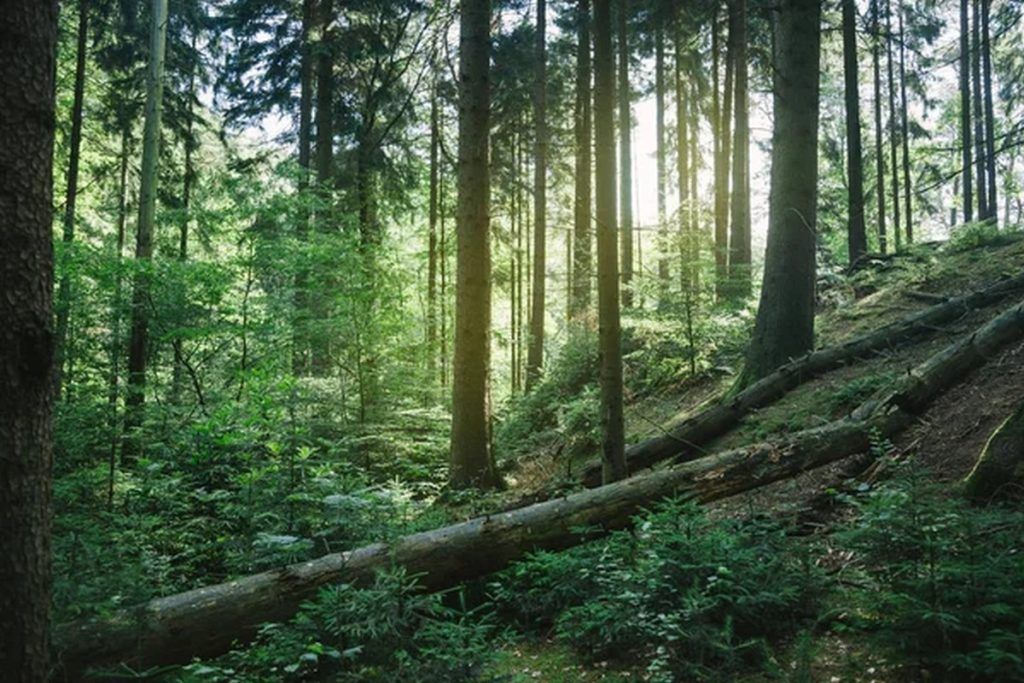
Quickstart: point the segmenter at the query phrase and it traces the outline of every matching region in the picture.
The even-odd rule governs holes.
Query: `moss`
[[[974,468],[964,481],[964,494],[971,499],[982,501],[1013,492],[1019,492],[1024,485],[1024,402],[1019,408],[992,434]]]

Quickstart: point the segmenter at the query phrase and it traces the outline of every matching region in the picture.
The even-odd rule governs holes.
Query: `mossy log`
[[[927,360],[899,380],[891,393],[865,402],[846,418],[780,440],[734,449],[545,502],[379,543],[223,583],[153,600],[99,620],[78,622],[58,627],[55,636],[57,663],[63,679],[78,680],[87,667],[122,662],[137,668],[186,662],[193,658],[215,656],[251,638],[261,623],[289,618],[323,586],[336,583],[367,584],[380,569],[396,564],[419,576],[424,590],[438,590],[489,574],[537,549],[563,549],[608,531],[628,526],[636,513],[658,499],[674,495],[708,503],[778,481],[868,449],[872,435],[890,436],[907,427],[931,400],[1010,341],[1024,337],[1024,306],[1023,302]]]
[[[752,411],[769,405],[792,390],[815,377],[851,362],[894,347],[935,330],[937,326],[956,320],[967,312],[994,304],[1024,288],[1024,273],[997,282],[987,287],[924,309],[869,333],[858,336],[842,344],[814,351],[792,361],[741,391],[716,402],[691,417],[686,418],[667,428],[664,433],[628,447],[626,452],[628,472],[635,473],[670,458],[678,462],[699,458],[706,453],[702,447],[713,439],[726,433]],[[586,467],[580,474],[580,480],[587,488],[601,485],[601,465],[597,463]]]
[[[964,482],[964,495],[977,501],[987,501],[1000,496],[1015,494],[1020,495],[1024,490],[1024,403],[1022,403],[1013,414],[1008,417],[989,439],[973,469]]]

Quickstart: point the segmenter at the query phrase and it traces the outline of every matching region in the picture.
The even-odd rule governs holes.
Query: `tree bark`
[[[298,142],[298,161],[299,169],[298,188],[300,199],[304,203],[309,200],[305,197],[309,187],[312,151],[313,96],[314,60],[311,36],[314,19],[314,0],[303,0],[301,36],[299,119]],[[300,263],[295,277],[294,314],[292,341],[292,373],[298,375],[306,374],[309,370],[309,341],[308,326],[310,314],[307,292],[309,274],[304,263]],[[296,227],[296,238],[301,248],[308,242],[310,211],[302,209]]]
[[[988,199],[985,157],[985,141],[986,137],[981,69],[980,9],[978,0],[972,0],[972,25],[971,66],[973,86],[972,98],[973,110],[975,153],[975,177],[979,219],[984,221],[991,217],[991,209],[988,205]]]
[[[676,131],[677,189],[679,200],[677,215],[678,248],[680,259],[679,277],[681,298],[688,317],[692,312],[693,276],[695,271],[694,244],[690,217],[694,198],[690,194],[690,132],[688,122],[688,112],[689,98],[686,93],[687,82],[684,73],[684,39],[681,27],[681,16],[676,15],[672,37],[675,57],[674,82],[676,105]]]
[[[899,20],[899,56],[901,103],[901,124],[902,158],[904,181],[904,191],[906,238],[908,245],[914,243],[914,234],[912,204],[912,180],[910,168],[910,148],[906,75],[906,34],[904,28],[904,9],[901,1]]]
[[[331,186],[333,182],[334,94],[334,36],[333,25],[334,17],[333,0],[319,0],[317,15],[319,27],[319,43],[316,47],[315,74],[316,85],[315,140],[315,153],[316,187],[319,204],[316,218],[317,230],[322,233],[329,233],[332,228]],[[324,324],[331,316],[330,308],[324,297],[316,293],[311,296],[311,320],[313,328],[310,335],[310,372],[316,376],[327,376],[330,368],[330,344]],[[323,273],[316,273],[316,279],[323,279]]]
[[[764,377],[782,365],[812,349],[814,340],[818,112],[819,107],[820,3],[815,0],[784,0],[775,21],[774,122],[768,239],[763,287],[754,331],[744,368],[736,385],[742,388]]]
[[[993,96],[992,67],[990,37],[990,14],[991,0],[980,0],[981,6],[981,24],[982,40],[981,51],[983,75],[984,105],[984,116],[987,133],[985,141],[985,159],[986,163],[989,216],[993,220],[997,219],[996,163],[995,132]]]
[[[884,139],[882,123],[882,99],[880,57],[880,17],[879,0],[871,0],[872,28],[872,56],[874,91],[874,119],[875,125],[876,187],[879,251],[884,255],[887,251],[885,184]]]
[[[152,0],[151,36],[140,183],[140,196],[135,257],[138,268],[133,284],[131,328],[130,332],[124,437],[122,443],[122,462],[130,466],[144,451],[140,432],[144,418],[146,374],[149,349],[149,314],[150,268],[156,208],[164,75],[167,22],[167,0]]]
[[[724,79],[722,100],[720,166],[718,170],[720,177],[716,176],[715,212],[716,248],[716,295],[720,300],[729,296],[729,261],[730,257],[729,232],[730,187],[729,183],[732,148],[731,118],[733,108],[734,80],[736,17],[731,2],[727,1],[726,5],[727,17],[727,32]],[[718,272],[720,262],[724,270]]]
[[[574,118],[575,148],[575,182],[572,297],[571,313],[574,318],[584,315],[591,307],[592,245],[591,231],[592,135],[591,124],[592,114],[590,10],[590,0],[581,0],[577,7],[576,96]]]
[[[438,83],[435,81],[431,96],[430,123],[430,150],[428,228],[428,254],[426,332],[428,377],[435,377],[437,365],[436,361],[437,335],[437,237],[439,173],[439,144],[440,140]],[[513,326],[515,321],[513,316]]]
[[[546,0],[536,0],[536,21],[534,107],[535,142],[534,165],[534,230],[533,253],[533,284],[530,329],[526,376],[526,387],[528,392],[540,379],[543,362],[546,297],[546,232],[547,178],[547,133],[546,16]]]
[[[594,55],[595,77],[594,109],[595,125],[595,180],[598,268],[598,297],[601,407],[603,479],[607,482],[620,479],[625,476],[623,400],[623,383],[617,254],[615,133],[613,115],[615,104],[614,63],[612,39],[611,0],[595,0],[595,51]]]
[[[855,0],[842,0],[846,129],[848,184],[848,253],[849,263],[854,264],[868,251],[864,212],[863,169],[862,146],[860,123],[860,106],[858,76],[856,9]]]
[[[0,587],[0,668],[4,679],[16,683],[34,683],[47,679],[51,572],[51,530],[52,412],[54,399],[53,260],[53,156],[55,117],[55,84],[58,10],[56,1],[15,0],[5,3],[0,19],[0,81],[5,105],[0,108],[0,279],[5,293],[0,298],[0,490]]]
[[[618,0],[617,7],[619,138],[621,164],[619,189],[621,200],[621,237],[622,305],[627,308],[632,307],[634,298],[633,287],[633,244],[634,240],[633,221],[632,128],[632,112],[631,108],[632,94],[629,75],[629,64],[631,55],[628,41],[627,0]]]
[[[975,466],[964,482],[964,494],[971,499],[986,502],[998,496],[1012,494],[1019,496],[1024,482],[1024,403],[992,434]]]
[[[626,451],[628,471],[632,474],[666,460],[686,461],[698,458],[706,453],[703,446],[727,432],[753,411],[771,404],[795,388],[829,371],[884,350],[893,348],[932,333],[941,326],[956,320],[968,312],[992,305],[1024,289],[1024,273],[995,283],[987,287],[924,309],[872,332],[854,338],[842,344],[817,350],[787,363],[774,372],[737,393],[715,402],[701,411],[666,428],[663,434],[631,446]],[[590,488],[601,484],[601,467],[593,464],[581,472],[580,481]]]
[[[658,308],[663,309],[667,306],[670,286],[669,257],[670,250],[669,245],[670,241],[667,224],[667,151],[665,109],[665,77],[664,18],[659,16],[656,20],[655,30],[655,91],[656,113],[656,148],[658,243]]]
[[[748,5],[747,0],[733,0],[736,13],[735,62],[734,67],[735,89],[735,129],[733,143],[730,251],[729,269],[732,293],[736,300],[745,300],[750,296],[752,289],[751,265],[752,261],[750,203],[750,175],[749,148],[750,142],[748,88]]]
[[[963,196],[963,214],[965,223],[972,223],[974,215],[972,143],[971,120],[970,59],[970,30],[968,8],[969,0],[960,0],[960,57],[959,61],[961,146],[962,150]]]
[[[900,252],[902,245],[902,234],[900,200],[900,188],[898,156],[899,144],[896,125],[897,117],[895,101],[896,92],[892,40],[892,0],[886,0],[886,35],[885,40],[887,64],[889,114],[888,126],[892,179],[893,227],[894,245],[895,251]]]
[[[846,418],[775,441],[739,448],[534,505],[404,537],[390,543],[380,543],[220,584],[154,600],[101,621],[67,624],[56,631],[65,673],[72,677],[91,665],[120,661],[138,667],[179,662],[220,654],[237,642],[251,638],[260,623],[288,618],[323,586],[334,583],[368,584],[379,570],[398,564],[419,578],[423,590],[441,590],[500,569],[531,551],[563,549],[632,523],[632,517],[658,499],[673,495],[704,503],[736,495],[867,450],[874,434],[889,438],[912,424],[933,399],[1007,344],[1024,336],[1024,303],[1020,303],[986,325],[918,365],[881,398],[867,400]],[[610,0],[596,0],[597,54],[601,53],[601,5]],[[601,121],[600,107],[595,106],[596,122]],[[609,129],[607,136],[610,146],[615,140]],[[606,117],[611,128],[610,105]]]
[[[71,251],[74,240],[82,132],[84,91],[86,71],[88,36],[89,0],[79,0],[75,74],[65,201],[63,221],[61,275],[58,286],[55,352],[55,398],[59,399],[62,387],[72,295],[71,268]]]
[[[456,486],[495,487],[498,483],[490,448],[490,412],[488,399],[491,296],[489,127],[490,123],[490,75],[489,70],[491,7],[490,0],[462,0],[460,21],[459,80],[459,144],[456,307],[450,482]]]

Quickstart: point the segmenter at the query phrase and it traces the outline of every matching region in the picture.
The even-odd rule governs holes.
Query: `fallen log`
[[[785,440],[739,448],[501,514],[491,515],[377,544],[158,599],[100,620],[78,622],[56,628],[55,649],[60,676],[73,681],[81,678],[88,667],[119,662],[138,667],[187,662],[193,658],[215,656],[251,638],[260,623],[288,619],[323,586],[335,583],[367,584],[378,570],[396,564],[419,576],[424,590],[439,590],[496,571],[535,549],[563,549],[606,531],[626,527],[637,512],[659,498],[676,495],[702,502],[715,501],[756,488],[868,449],[872,433],[888,437],[907,427],[934,397],[1009,342],[1024,337],[1024,301],[976,331],[938,353],[900,379],[888,395],[867,401],[844,419],[792,435]]]
[[[999,281],[985,288],[935,305],[839,345],[813,351],[784,365],[774,372],[743,390],[719,401],[666,429],[664,433],[628,447],[626,451],[628,472],[634,473],[665,460],[687,461],[700,457],[705,453],[701,447],[733,427],[752,411],[770,404],[800,385],[819,375],[935,330],[936,326],[955,320],[967,312],[996,303],[1024,287],[1024,273]],[[586,466],[580,474],[580,480],[587,488],[601,485],[602,472],[600,462]]]

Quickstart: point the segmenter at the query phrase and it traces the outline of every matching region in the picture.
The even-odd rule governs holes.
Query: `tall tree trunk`
[[[763,287],[753,336],[739,385],[745,386],[765,376],[786,362],[812,349],[814,336],[818,116],[819,102],[820,26],[821,4],[816,0],[782,0],[775,24],[774,118],[768,242]]]
[[[728,269],[730,255],[729,240],[729,224],[730,190],[729,183],[732,148],[731,118],[733,110],[735,49],[736,15],[730,0],[726,2],[727,14],[727,33],[720,129],[721,142],[719,155],[720,159],[716,174],[715,203],[716,281],[716,296],[721,299],[727,296],[730,291]]]
[[[849,261],[852,265],[867,252],[867,241],[864,212],[863,171],[862,146],[860,123],[860,105],[858,75],[856,10],[855,0],[842,0],[844,68],[848,181],[848,247]]]
[[[627,308],[632,307],[634,299],[633,248],[634,240],[633,219],[632,126],[632,92],[629,75],[630,54],[628,36],[628,0],[618,0],[617,8],[619,141],[621,167],[619,175],[619,191],[621,199],[621,231],[622,305]]]
[[[145,389],[149,342],[149,316],[150,268],[157,196],[159,149],[162,113],[163,85],[167,23],[167,0],[152,0],[152,21],[140,184],[140,196],[135,255],[137,269],[133,284],[132,311],[128,366],[128,383],[126,397],[125,431],[122,443],[122,462],[131,465],[143,452],[140,430],[144,420]]]
[[[895,107],[895,74],[892,44],[892,0],[886,0],[886,36],[885,40],[887,60],[888,92],[889,113],[888,126],[892,181],[893,224],[894,246],[897,252],[901,250],[902,236],[900,201],[900,185],[898,169],[898,142],[896,128],[897,113]]]
[[[89,0],[79,0],[75,75],[65,201],[63,221],[61,276],[58,286],[55,351],[55,399],[61,395],[72,296],[71,269],[71,251],[74,240],[82,132],[84,91],[87,55]]]
[[[580,0],[577,9],[576,96],[574,118],[575,148],[575,187],[572,285],[573,289],[571,312],[574,318],[585,314],[591,305],[592,250],[591,227],[592,177],[591,154],[591,116],[592,97],[590,15],[590,0]]]
[[[677,166],[677,187],[679,202],[677,215],[680,264],[680,289],[682,300],[688,304],[693,291],[693,238],[690,219],[692,197],[690,195],[690,135],[687,110],[689,98],[686,93],[687,80],[684,74],[684,38],[681,26],[681,16],[675,16],[673,38],[675,63],[674,74],[674,85],[676,102]]]
[[[331,187],[333,182],[334,92],[334,32],[332,27],[334,19],[333,0],[319,0],[317,21],[319,25],[319,43],[315,48],[316,109],[315,116],[316,136],[315,163],[319,209],[317,219],[318,232],[327,233],[332,229]],[[328,375],[330,363],[330,346],[327,331],[323,329],[324,323],[330,316],[329,306],[322,295],[313,295],[311,302],[311,317],[314,329],[310,333],[310,372],[318,377]],[[321,279],[322,273],[317,273],[317,279]]]
[[[882,124],[882,99],[880,57],[880,15],[879,0],[871,0],[872,28],[872,62],[873,68],[875,140],[876,172],[876,188],[879,249],[883,255],[887,252],[885,181],[884,139]]]
[[[130,122],[122,122],[118,191],[117,227],[115,241],[115,280],[111,311],[111,334],[109,347],[110,361],[110,373],[108,379],[108,426],[110,437],[108,460],[108,483],[107,498],[108,508],[112,508],[116,472],[118,448],[121,433],[118,408],[118,401],[120,390],[120,373],[122,356],[123,256],[126,231],[128,186],[128,159],[130,154],[131,134]]]
[[[903,156],[902,157],[904,182],[904,195],[906,230],[906,238],[908,245],[914,243],[914,234],[912,204],[912,180],[910,168],[910,148],[908,103],[906,77],[906,37],[904,23],[904,10],[901,0],[900,4],[899,27],[900,82],[901,100],[901,136]]]
[[[658,260],[657,264],[659,281],[658,292],[658,306],[663,309],[667,305],[670,282],[669,264],[670,242],[666,218],[667,176],[667,152],[665,110],[665,58],[663,20],[659,19],[655,26],[655,90],[656,112],[656,164],[657,180]]]
[[[52,236],[53,204],[53,157],[55,114],[55,85],[58,7],[56,1],[14,0],[6,3],[0,17],[0,85],[4,94],[4,106],[0,108],[0,278],[5,292],[0,298],[0,423],[0,516],[3,520],[0,551],[0,670],[10,683],[34,683],[47,680],[49,671],[48,648],[51,578],[51,538],[52,412],[54,399],[53,260]]]
[[[595,131],[595,182],[598,270],[598,290],[602,447],[605,481],[614,481],[626,476],[624,448],[623,393],[623,375],[620,324],[615,181],[616,177],[614,113],[614,60],[612,44],[611,0],[595,0],[595,51],[594,55],[595,77],[594,123]]]
[[[298,161],[299,167],[298,190],[300,201],[305,201],[310,182],[310,171],[312,152],[313,95],[314,59],[311,35],[315,17],[315,0],[303,0],[301,38],[299,122],[298,139]],[[309,313],[309,301],[307,293],[309,274],[303,258],[295,277],[294,312],[292,343],[292,372],[298,376],[309,372],[309,337],[308,333]],[[306,245],[309,232],[310,212],[303,208],[296,226],[296,237],[300,248]]]
[[[535,56],[534,111],[535,139],[534,166],[534,232],[533,255],[533,284],[526,380],[526,387],[529,391],[540,378],[543,363],[546,292],[546,231],[547,159],[546,46],[546,0],[537,0]]]
[[[975,177],[979,220],[988,220],[991,215],[988,201],[987,182],[985,160],[985,141],[986,135],[985,126],[981,71],[980,9],[978,0],[972,0],[972,30],[971,67],[973,86],[972,101],[973,111],[975,154]]]
[[[437,242],[440,132],[439,119],[439,97],[437,80],[435,81],[431,97],[430,124],[430,161],[429,178],[428,245],[427,321],[427,364],[428,376],[433,378],[436,372],[437,324]]]
[[[751,268],[750,181],[749,146],[750,142],[748,92],[748,50],[747,41],[748,9],[747,0],[733,0],[736,13],[735,62],[735,134],[733,145],[730,252],[730,276],[734,296],[738,299],[746,299],[751,293]]]
[[[986,137],[985,142],[985,157],[987,173],[987,182],[989,215],[994,221],[997,217],[996,164],[995,133],[990,29],[990,12],[991,0],[981,0],[981,26],[982,38],[981,53],[983,65],[983,81]]]
[[[963,182],[963,207],[964,223],[970,223],[974,220],[973,175],[971,117],[970,60],[970,31],[968,7],[969,0],[960,0],[960,45],[959,76],[961,108],[960,115]]]
[[[491,8],[490,0],[462,0],[460,20],[459,81],[459,140],[456,309],[450,481],[455,486],[494,487],[499,482],[490,451],[488,389],[491,298],[489,126],[490,122],[490,75],[489,71]]]

